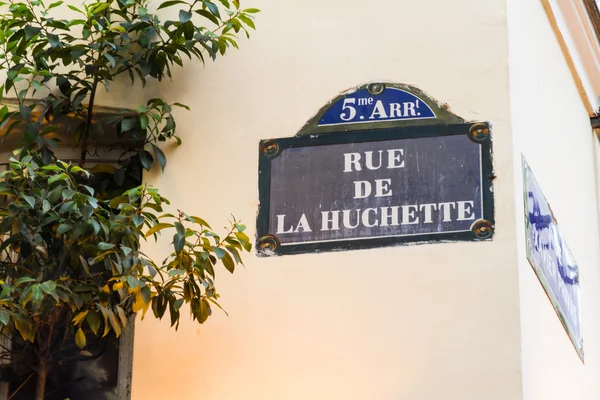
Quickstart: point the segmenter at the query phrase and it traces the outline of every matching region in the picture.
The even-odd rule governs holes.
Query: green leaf
[[[227,254],[226,251],[218,247],[214,246],[212,248],[216,256],[220,259],[221,259]]]
[[[94,334],[97,334],[100,327],[101,321],[100,317],[99,316],[95,311],[91,310],[87,315],[86,322],[87,320],[88,325]]]
[[[51,184],[59,180],[67,180],[68,178],[68,177],[65,172],[60,174],[54,175],[48,179],[48,183]]]
[[[146,130],[148,126],[149,122],[149,119],[147,114],[141,114],[139,115],[140,121],[140,123],[142,130]]]
[[[146,238],[158,232],[163,229],[167,228],[171,228],[175,226],[174,225],[169,223],[159,223],[155,225],[146,232],[145,235]]]
[[[75,325],[79,325],[87,315],[89,311],[90,310],[85,310],[76,315],[72,320],[72,323]]]
[[[118,209],[120,204],[122,204],[127,203],[129,199],[128,198],[127,196],[119,196],[112,199],[111,200],[109,204],[111,208]]]
[[[209,302],[205,299],[203,298],[200,302],[198,310],[198,312],[196,315],[200,324],[204,323],[208,318],[211,314],[211,310]]]
[[[188,4],[187,2],[180,0],[171,0],[173,1],[168,1],[161,3],[159,7],[156,9],[158,10],[169,7],[174,5],[181,4]]]
[[[136,227],[140,227],[143,223],[145,220],[146,219],[142,216],[138,214],[132,214],[131,217],[133,222]]]
[[[134,128],[137,122],[135,118],[131,117],[126,117],[121,120],[121,131],[124,132],[128,131]]]
[[[132,249],[129,247],[122,245],[121,244],[121,248],[122,250],[126,257],[127,256],[132,252]]]
[[[204,17],[208,19],[213,23],[216,25],[219,25],[219,21],[213,14],[208,11],[203,9],[198,9],[200,10],[195,10],[195,12]]]
[[[35,334],[33,329],[33,325],[30,320],[20,315],[14,314],[13,319],[15,326],[17,330],[21,335],[24,340],[32,342],[35,340]]]
[[[38,34],[41,30],[41,28],[39,27],[26,26],[24,29],[26,41],[32,38]]]
[[[259,9],[255,8],[250,8],[243,10],[243,12],[248,13],[259,13],[260,11]]]
[[[175,234],[173,240],[174,247],[176,252],[178,253],[182,251],[185,244],[185,236],[183,236],[179,234]]]
[[[48,34],[47,37],[48,41],[53,49],[54,48],[55,48],[59,45],[60,41],[59,37],[56,35],[52,34]]]
[[[213,3],[210,1],[204,0],[203,2],[209,10],[212,13],[219,18],[220,18],[220,15],[218,7]]]
[[[152,143],[152,147],[157,160],[158,161],[162,171],[164,172],[164,171],[167,161],[166,157],[164,153],[159,147]]]
[[[225,253],[221,259],[226,269],[231,273],[233,273],[235,269],[235,264],[230,254],[229,253]]]
[[[173,106],[175,106],[183,108],[189,111],[190,111],[190,107],[184,104],[176,102],[177,103],[173,103]]]
[[[36,284],[31,286],[31,300],[36,303],[40,302],[43,298],[43,293],[40,288],[39,284]]]
[[[254,23],[251,18],[242,14],[240,14],[239,17],[239,19],[243,21],[246,25],[255,30],[256,28]]]
[[[238,264],[243,263],[240,255],[238,251],[235,247],[231,246],[226,246],[226,249],[230,252],[234,259],[237,265]]]
[[[150,171],[153,161],[153,159],[151,155],[148,151],[144,150],[140,150],[138,153],[140,161],[142,165],[142,167],[148,171]]]
[[[83,349],[86,345],[86,338],[85,334],[81,328],[79,328],[76,333],[75,336],[75,341],[77,345],[80,349]]]
[[[123,327],[126,327],[127,325],[127,318],[124,311],[121,307],[117,305],[115,308],[118,316]]]
[[[63,3],[63,1],[56,1],[58,2],[51,3],[48,8],[48,10],[49,10],[58,6],[62,5]]]
[[[56,285],[54,281],[45,281],[40,285],[40,289],[45,293],[50,295],[58,302],[59,300],[57,295],[56,294]]]
[[[89,192],[91,196],[94,196],[95,191],[94,190],[92,187],[85,185],[80,185],[84,188]]]
[[[177,234],[183,237],[185,236],[185,227],[179,222],[175,222],[174,224],[177,231]]]
[[[104,56],[108,61],[113,69],[116,65],[116,62],[114,57],[111,55],[107,53],[104,53]]]
[[[62,223],[64,224],[60,224],[57,230],[57,235],[62,235],[72,229],[72,227],[70,224]]]
[[[20,277],[22,278],[18,278],[15,283],[15,286],[19,286],[24,283],[27,283],[35,281],[35,279],[30,277]]]
[[[252,245],[248,236],[242,232],[234,232],[234,234],[241,243],[246,251],[251,251]]]
[[[195,216],[191,216],[191,217],[195,223],[200,224],[198,225],[204,226],[210,229],[212,229],[208,223],[206,221],[199,217]]]
[[[41,168],[42,170],[47,171],[61,171],[65,170],[57,165],[53,164],[54,165],[48,165]]]
[[[8,325],[10,319],[10,315],[7,311],[1,310],[0,311],[0,323],[4,326]]]
[[[34,208],[35,206],[35,198],[32,196],[25,195],[23,194],[22,196],[25,201],[29,204],[31,208]]]
[[[115,333],[116,337],[119,337],[121,333],[121,327],[118,320],[116,316],[112,310],[108,309],[107,312],[109,319],[110,325],[112,326],[113,330]]]
[[[83,11],[76,7],[72,5],[68,5],[68,8],[72,10],[85,15],[85,13]]]
[[[184,23],[192,19],[192,13],[188,11],[184,10],[180,10],[179,13],[179,19],[181,23]]]
[[[99,251],[104,251],[112,249],[116,246],[115,245],[111,243],[101,242],[99,243],[98,243],[97,247]]]
[[[51,207],[51,205],[49,201],[45,199],[44,198],[42,205],[42,210],[44,214],[48,213],[50,211]]]
[[[93,278],[93,277],[90,271],[88,263],[83,256],[83,255],[80,254],[79,257],[80,263],[89,277]],[[99,245],[98,247],[100,247]]]

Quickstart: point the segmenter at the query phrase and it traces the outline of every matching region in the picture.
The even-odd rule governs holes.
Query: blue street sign
[[[437,118],[434,112],[422,99],[406,91],[397,88],[389,87],[377,96],[364,89],[353,92],[340,99],[329,108],[319,121],[318,126],[337,125],[361,123],[370,123],[384,121],[433,119]]]
[[[557,314],[568,334],[580,357],[583,362],[583,344],[580,309],[580,287],[578,267],[561,233],[558,225],[538,183],[525,160],[523,158],[523,170],[527,249],[527,257],[553,305]]]

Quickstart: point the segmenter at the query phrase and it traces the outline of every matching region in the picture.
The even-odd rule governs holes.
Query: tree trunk
[[[46,360],[40,360],[39,365],[39,370],[36,388],[36,400],[44,400],[45,396],[45,392],[48,369]]]

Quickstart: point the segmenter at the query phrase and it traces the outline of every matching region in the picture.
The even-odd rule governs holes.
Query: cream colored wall
[[[148,175],[147,181],[157,186],[180,208],[209,219],[216,226],[223,225],[231,212],[249,224],[250,235],[254,235],[257,200],[258,140],[293,135],[321,106],[343,89],[368,81],[380,79],[414,84],[450,106],[454,112],[466,118],[493,122],[497,234],[492,242],[425,245],[259,259],[252,255],[246,257],[246,266],[230,277],[223,269],[217,282],[228,317],[218,311],[203,327],[196,326],[184,317],[178,333],[149,317],[137,326],[132,399],[275,400],[315,399],[492,400],[522,399],[518,286],[516,263],[513,155],[509,116],[507,31],[504,0],[396,0],[296,1],[252,0],[243,3],[264,10],[258,17],[258,31],[250,41],[242,40],[242,49],[203,67],[197,62],[176,73],[173,82],[159,86],[165,98],[191,105],[193,112],[178,112],[178,128],[186,145],[172,152],[165,172]],[[149,244],[145,250],[161,258],[161,246]]]
[[[589,119],[553,32],[539,0],[509,0],[508,11],[510,76],[512,123],[515,145],[514,161],[515,171],[515,199],[517,206],[517,241],[519,248],[519,269],[523,366],[524,400],[549,400],[558,399],[597,400],[600,392],[600,300],[600,255],[594,153],[597,142],[592,133]],[[553,210],[568,244],[580,268],[582,325],[584,341],[585,366],[581,362],[526,258],[523,222],[523,206],[520,170],[520,152],[525,155]]]

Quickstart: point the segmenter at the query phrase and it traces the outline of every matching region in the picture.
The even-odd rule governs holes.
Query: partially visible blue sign
[[[583,362],[583,344],[580,309],[580,288],[578,267],[560,231],[551,209],[543,194],[541,189],[525,160],[523,159],[524,188],[525,204],[527,251],[528,259],[545,290],[580,357]]]
[[[410,93],[400,89],[390,87],[385,89],[381,94],[374,95],[365,89],[354,92],[344,97],[331,106],[318,123],[319,126],[350,124],[385,121],[428,119],[437,118],[432,109],[420,98]]]

